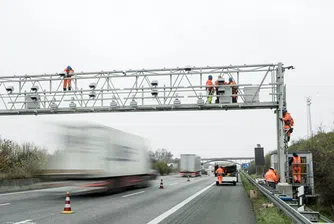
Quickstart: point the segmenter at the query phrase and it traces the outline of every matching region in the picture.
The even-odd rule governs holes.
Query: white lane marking
[[[38,224],[32,221],[34,220],[24,220],[24,221],[16,222],[12,222],[9,224]],[[49,217],[55,215],[54,213],[50,213],[49,215],[40,217],[38,218],[33,219],[36,220],[41,219],[45,219],[43,218]]]
[[[164,213],[160,215],[154,219],[147,223],[148,224],[157,224],[159,223],[166,218],[178,210],[185,205],[198,196],[207,190],[215,184],[215,182],[214,182],[200,191],[191,196],[178,204]]]
[[[177,184],[179,183],[174,183],[170,184],[170,186],[172,186]]]
[[[125,197],[123,198],[127,197],[139,194],[146,192],[144,191],[140,191],[142,192],[137,192],[135,193],[122,196],[123,197]]]
[[[5,204],[0,204],[0,206],[3,206],[10,205],[10,203],[3,203]]]
[[[26,220],[22,221],[13,223],[14,224],[37,224],[31,221],[33,220]]]

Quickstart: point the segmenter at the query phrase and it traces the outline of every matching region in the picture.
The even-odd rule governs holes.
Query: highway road
[[[102,224],[106,223],[111,224],[133,224],[150,223],[148,224],[167,223],[189,223],[193,224],[200,223],[226,223],[233,224],[242,223],[249,224],[256,223],[247,195],[240,182],[235,186],[230,185],[222,186],[215,186],[215,177],[211,176],[207,176],[192,178],[187,183],[187,178],[183,178],[176,176],[163,177],[164,189],[159,189],[160,179],[153,181],[151,187],[125,191],[117,194],[105,195],[95,195],[77,196],[73,195],[70,197],[73,214],[61,214],[64,207],[66,191],[63,196],[50,194],[49,190],[39,190],[35,191],[0,194],[0,223],[13,224],[65,224],[69,223],[92,224]]]

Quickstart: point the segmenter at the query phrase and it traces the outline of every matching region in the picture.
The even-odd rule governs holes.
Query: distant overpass
[[[201,162],[204,164],[212,162],[221,161],[231,161],[235,162],[239,164],[243,163],[247,163],[250,162],[250,161],[255,159],[255,157],[222,157],[220,158],[201,158]]]

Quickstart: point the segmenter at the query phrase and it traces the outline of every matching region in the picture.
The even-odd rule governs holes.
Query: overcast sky
[[[31,74],[56,73],[61,71],[69,64],[77,71],[99,71],[103,70],[178,67],[189,65],[196,66],[242,64],[257,64],[282,62],[286,65],[293,65],[297,69],[286,72],[288,108],[295,120],[295,129],[291,140],[307,137],[306,96],[312,96],[312,122],[314,131],[322,124],[327,131],[334,127],[334,88],[333,79],[334,26],[333,1],[289,0],[273,1],[261,0],[225,1],[171,0],[167,1],[125,0],[119,1],[101,0],[89,1],[59,0],[55,1],[41,0],[28,1],[2,0],[0,4],[0,76]],[[267,152],[276,148],[276,125],[274,112],[270,110],[250,110],[242,111],[133,113],[41,116],[22,116],[0,117],[0,136],[20,141],[32,141],[51,149],[49,137],[44,129],[37,130],[36,122],[51,120],[73,121],[90,120],[146,137],[151,141],[153,148],[166,148],[177,156],[182,153],[195,153],[203,157],[240,156],[253,156],[254,146],[260,142]]]

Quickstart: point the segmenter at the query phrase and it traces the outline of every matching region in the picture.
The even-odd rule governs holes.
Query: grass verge
[[[252,177],[254,179],[259,178],[263,178],[263,176],[262,175],[252,174],[249,176]]]
[[[321,214],[329,219],[334,220],[334,215],[333,210],[332,208],[328,206],[318,205],[310,205],[306,206],[313,210],[316,211],[320,212],[320,214]]]
[[[250,199],[256,218],[256,223],[259,224],[273,224],[271,223],[280,224],[291,224],[293,223],[291,219],[285,215],[282,211],[275,207],[267,208],[263,207],[263,204],[267,204],[271,202],[259,191],[258,192],[258,198],[256,199]],[[240,174],[242,181],[244,187],[248,195],[250,194],[250,190],[254,190],[255,187],[251,184],[243,174]]]

